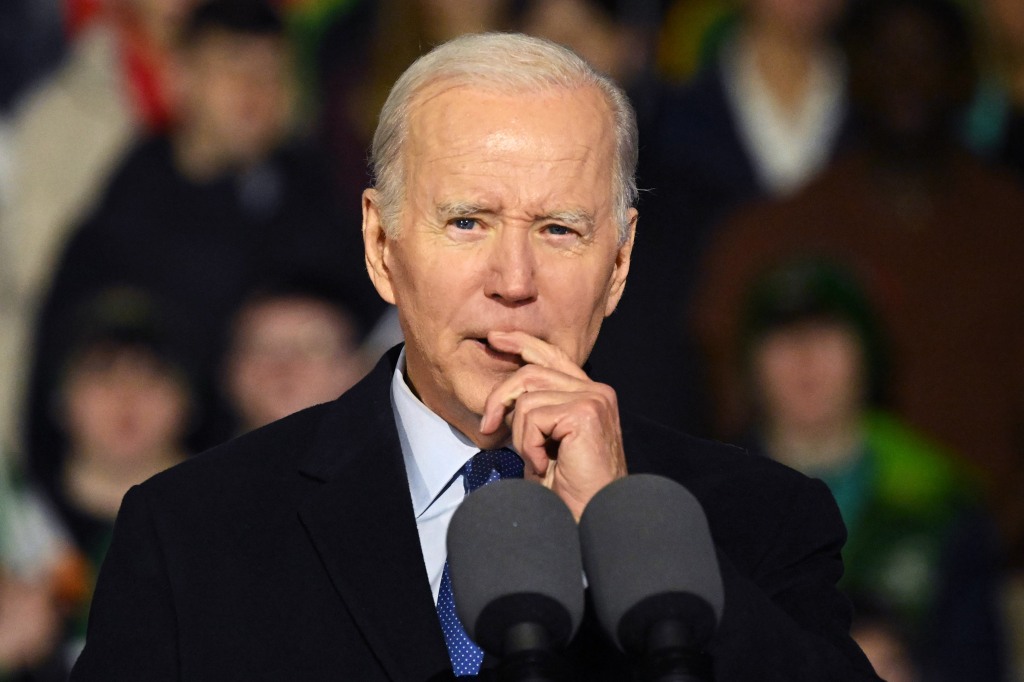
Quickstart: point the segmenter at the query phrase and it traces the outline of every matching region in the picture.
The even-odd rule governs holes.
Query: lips
[[[506,353],[498,350],[491,346],[485,337],[478,337],[471,339],[481,350],[485,354],[490,358],[497,361],[522,366],[526,364],[518,354]]]

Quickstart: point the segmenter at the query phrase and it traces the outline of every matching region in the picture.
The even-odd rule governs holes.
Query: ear
[[[367,268],[371,280],[379,295],[387,302],[391,304],[395,303],[390,271],[387,266],[388,254],[391,244],[391,239],[386,233],[383,226],[377,201],[377,189],[365,189],[362,196],[362,207],[363,219],[362,230],[364,245],[364,255]]]
[[[631,254],[633,247],[638,216],[636,208],[630,208],[628,214],[628,222],[627,237],[623,244],[618,248],[610,282],[609,295],[606,303],[605,316],[609,316],[615,309],[623,293],[631,261]]]

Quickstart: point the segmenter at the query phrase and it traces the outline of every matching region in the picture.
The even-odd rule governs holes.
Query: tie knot
[[[482,450],[471,458],[463,467],[465,489],[468,493],[497,480],[507,478],[523,478],[524,466],[522,459],[512,450],[507,448],[492,450]]]

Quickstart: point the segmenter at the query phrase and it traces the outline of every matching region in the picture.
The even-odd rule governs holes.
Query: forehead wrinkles
[[[536,150],[538,138],[553,148],[561,150],[565,147],[554,143],[575,140],[579,153],[574,149],[569,158],[582,157],[594,147],[608,144],[609,160],[614,159],[614,129],[611,111],[596,88],[563,89],[554,87],[513,93],[456,84],[441,84],[429,86],[414,99],[409,108],[406,150],[415,158],[435,147],[447,148],[450,143],[459,142],[472,149],[498,153]],[[574,108],[576,116],[557,115]]]
[[[502,190],[534,202],[558,193],[587,194],[596,183],[607,184],[608,192],[597,192],[599,205],[609,205],[613,194],[614,136],[610,111],[598,91],[554,89],[516,95],[459,87],[450,87],[421,96],[410,111],[404,173],[407,182],[419,176],[431,183],[451,177],[492,178],[507,184]],[[534,175],[544,172],[563,173],[557,166],[564,165],[567,185],[546,185],[531,181]],[[520,106],[535,105],[521,115],[509,106],[510,99]],[[446,199],[467,201],[476,197],[465,196]]]

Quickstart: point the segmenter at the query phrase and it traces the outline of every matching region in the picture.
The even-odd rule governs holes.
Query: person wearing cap
[[[131,487],[187,458],[186,442],[194,411],[192,370],[167,325],[168,318],[147,295],[132,289],[109,289],[84,302],[66,321],[66,346],[51,393],[52,416],[65,441],[52,478],[42,482],[81,557],[77,594],[68,596],[69,615],[64,640],[64,659],[72,662],[83,645],[92,587],[108,546],[122,496]]]
[[[845,572],[840,585],[856,602],[875,602],[895,619],[890,625],[894,631],[906,631],[921,682],[1005,679],[1004,632],[997,603],[1000,584],[994,526],[980,505],[980,491],[964,465],[941,446],[906,425],[899,417],[880,408],[889,371],[883,333],[854,275],[826,260],[798,260],[777,265],[757,279],[748,293],[741,334],[741,354],[755,421],[752,436],[755,450],[826,483],[836,499],[849,533],[843,553]],[[864,646],[870,658],[877,648]]]

